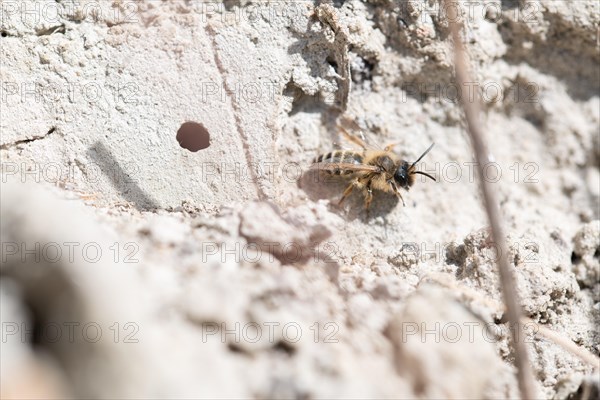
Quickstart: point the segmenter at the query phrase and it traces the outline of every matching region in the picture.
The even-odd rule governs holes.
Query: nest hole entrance
[[[176,138],[181,147],[192,152],[196,152],[208,148],[210,145],[210,135],[207,129],[202,124],[194,122],[184,122],[177,132]]]

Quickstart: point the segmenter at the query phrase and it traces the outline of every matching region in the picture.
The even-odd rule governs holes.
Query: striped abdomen
[[[320,155],[313,160],[313,163],[336,163],[359,164],[363,164],[364,154],[359,152],[346,150],[336,150],[334,151]],[[353,171],[334,170],[336,171],[327,171],[336,175],[344,175],[351,174]]]

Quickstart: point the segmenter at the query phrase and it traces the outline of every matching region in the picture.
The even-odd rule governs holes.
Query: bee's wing
[[[339,127],[339,128],[345,138],[349,141],[357,145],[363,149],[364,150],[366,150],[373,147],[366,142],[364,138],[364,135],[361,134],[362,137],[359,137],[348,132],[344,127],[340,126]]]
[[[351,142],[366,150],[368,149],[381,150],[378,146],[368,143],[361,129],[355,121],[347,117],[343,117],[338,125],[338,127],[346,139]],[[351,133],[344,127],[350,127],[352,131],[358,132],[359,136]]]
[[[318,163],[313,163],[310,168],[311,170],[315,170],[331,172],[341,171],[362,172],[379,172],[379,167],[372,165],[362,164],[344,163],[320,162]]]

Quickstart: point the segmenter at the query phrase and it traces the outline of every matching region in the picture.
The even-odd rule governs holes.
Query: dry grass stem
[[[501,255],[498,261],[498,270],[509,324],[514,327],[512,340],[515,350],[515,362],[517,369],[517,376],[521,397],[525,399],[530,399],[535,397],[534,379],[530,365],[525,341],[518,338],[525,338],[521,317],[521,308],[515,280],[508,261],[508,248],[498,206],[496,183],[492,184],[484,179],[484,168],[490,161],[490,154],[487,150],[482,126],[479,118],[480,110],[478,99],[471,101],[466,97],[462,95],[462,103],[467,123],[467,129],[476,158],[486,212],[491,226],[492,238],[498,247]],[[470,76],[465,49],[460,36],[460,27],[457,16],[449,16],[448,18],[454,45],[456,80],[459,87],[463,87],[474,81]],[[451,0],[445,0],[447,6],[451,4]],[[454,10],[454,7],[445,7],[449,10]]]

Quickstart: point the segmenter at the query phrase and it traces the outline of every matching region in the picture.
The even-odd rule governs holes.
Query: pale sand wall
[[[472,157],[454,93],[450,36],[436,2],[426,10],[419,1],[336,2],[338,36],[314,14],[313,1],[258,3],[231,1],[224,4],[192,1],[8,1],[3,1],[0,44],[2,195],[2,393],[21,393],[34,380],[39,393],[70,393],[77,397],[404,397],[501,398],[517,396],[492,249],[471,163]],[[483,94],[487,137],[497,165],[488,170],[492,180],[500,170],[499,189],[525,314],[598,355],[599,289],[599,100],[598,3],[594,1],[471,2],[465,38]],[[343,185],[317,185],[300,175],[314,157],[342,142],[334,125],[341,78],[349,72],[352,81],[345,115],[363,128],[369,141],[379,145],[397,141],[399,155],[412,161],[433,142],[437,143],[421,166],[438,178],[437,183],[420,179],[405,197],[406,207],[389,196],[376,194],[370,217],[363,212],[361,195],[355,194],[340,208],[336,205]],[[534,338],[530,347],[541,396],[550,398],[574,391],[591,368],[554,344]],[[193,153],[179,147],[176,132],[185,121],[201,122],[210,134],[210,148]],[[34,321],[42,328],[57,323],[63,336],[54,344],[42,335],[40,352],[31,352],[31,336],[22,331]],[[56,242],[63,254],[50,266],[29,256],[21,263],[21,250],[34,248]],[[412,328],[432,325],[441,324],[437,332],[452,336],[455,324],[461,327],[459,342],[449,343]],[[79,329],[93,321],[101,327],[103,336],[94,344]],[[89,242],[103,251],[102,259],[89,261],[80,251]],[[501,327],[496,339],[480,330],[487,323]],[[213,333],[213,322],[242,336],[238,344],[234,334]],[[79,322],[72,342],[64,322]],[[78,242],[73,261],[65,243]],[[301,327],[301,339],[291,344],[296,327]],[[256,323],[262,330],[256,341],[252,330]]]

